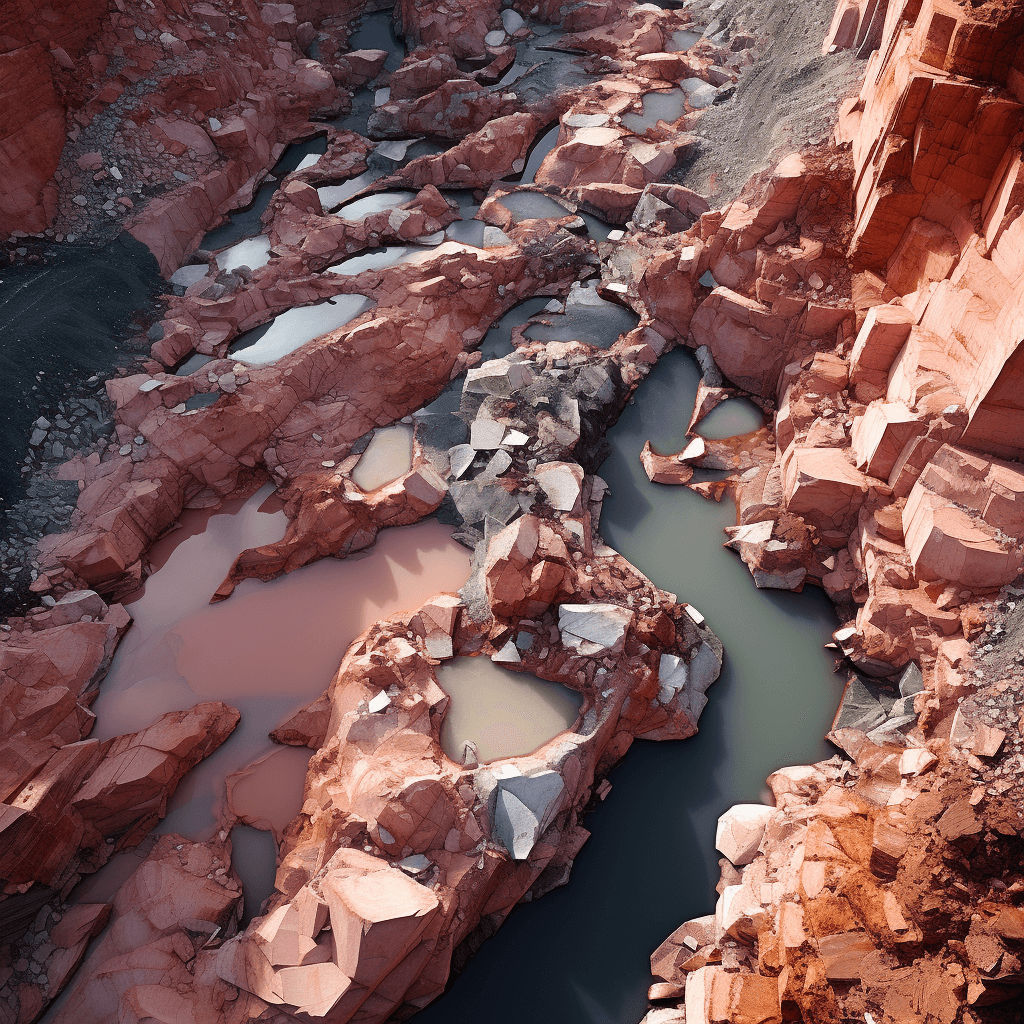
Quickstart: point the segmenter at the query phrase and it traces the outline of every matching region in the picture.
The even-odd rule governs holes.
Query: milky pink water
[[[143,728],[164,712],[187,708],[202,700],[220,700],[239,709],[242,720],[229,741],[185,777],[158,829],[200,839],[211,835],[225,794],[224,778],[276,749],[267,736],[281,721],[325,690],[350,642],[372,622],[400,610],[416,607],[434,593],[459,589],[469,576],[470,553],[453,540],[449,530],[434,521],[382,532],[374,548],[346,560],[325,559],[269,583],[244,581],[229,600],[212,606],[207,602],[240,550],[280,538],[285,529],[285,514],[267,502],[268,486],[231,513],[185,512],[181,529],[153,548],[154,563],[162,566],[147,581],[142,595],[127,605],[135,621],[119,649],[93,708],[99,718],[93,736],[105,738]],[[285,784],[265,787],[264,806],[250,812],[274,823],[291,818],[301,807],[301,774],[291,764]]]

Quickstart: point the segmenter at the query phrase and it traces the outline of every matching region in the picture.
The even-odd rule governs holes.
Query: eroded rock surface
[[[719,825],[724,877],[715,914],[686,923],[653,955],[652,1021],[980,1021],[1022,990],[1020,669],[997,649],[1019,630],[1014,584],[1024,549],[1020,431],[1018,15],[1007,5],[841,3],[826,45],[868,56],[861,95],[844,101],[833,138],[778,158],[722,209],[685,185],[702,136],[758,56],[733,5],[685,51],[672,48],[690,13],[615,2],[527,12],[560,27],[575,64],[515,66],[537,41],[521,14],[489,2],[436,6],[409,0],[396,13],[409,50],[390,73],[385,51],[346,48],[360,5],[298,4],[88,7],[8,32],[0,82],[17,99],[0,124],[11,183],[7,230],[92,231],[94,190],[114,190],[101,209],[151,247],[174,286],[143,372],[110,380],[118,445],[79,454],[59,471],[81,489],[72,530],[42,542],[36,590],[45,603],[0,636],[6,789],[0,808],[4,973],[0,995],[16,1021],[32,1021],[66,984],[91,939],[112,921],[76,978],[58,1021],[386,1019],[425,1007],[514,906],[562,883],[587,833],[580,819],[595,788],[635,739],[692,736],[723,650],[698,611],[659,590],[600,539],[602,436],[649,369],[673,344],[692,348],[704,374],[690,430],[725,397],[746,393],[766,415],[757,431],[720,441],[695,437],[679,454],[642,453],[650,479],[738,502],[728,539],[762,588],[823,587],[842,614],[834,648],[852,671],[830,738],[847,757],[772,775],[775,808],[740,804]],[[227,830],[205,844],[161,837],[112,905],[66,904],[74,882],[150,830],[185,771],[226,739],[239,717],[224,705],[200,704],[130,736],[90,741],[90,704],[129,617],[117,603],[145,578],[148,548],[187,509],[249,492],[272,479],[290,520],[282,541],[240,553],[218,592],[370,546],[379,531],[441,512],[476,553],[468,586],[372,626],[349,649],[327,692],[274,731],[276,740],[314,748],[300,815],[283,831],[274,893],[244,929]],[[435,669],[452,656],[489,657],[580,692],[579,721],[532,753],[482,765],[470,744],[457,764],[439,746],[448,701]],[[324,153],[286,176],[265,210],[252,268],[198,247],[208,229],[248,201],[288,141],[324,135]],[[412,466],[367,492],[352,477],[374,430],[404,420],[414,429]],[[274,359],[246,357],[250,333],[297,309],[338,319]],[[552,302],[512,332],[511,352],[482,358],[488,330],[517,303],[543,295]],[[481,229],[477,245],[453,240],[452,227],[469,204]],[[345,260],[405,248],[399,261],[347,274]],[[372,104],[360,132],[318,119]],[[407,161],[419,134],[448,146]],[[619,228],[595,243],[582,213]],[[517,185],[547,131],[552,146]],[[331,299],[360,309],[344,323]],[[167,187],[145,202],[143,180]]]

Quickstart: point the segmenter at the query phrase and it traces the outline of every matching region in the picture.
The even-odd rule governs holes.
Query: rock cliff
[[[384,51],[347,48],[354,19],[377,5],[152,3],[136,11],[117,1],[68,15],[28,7],[1,39],[0,84],[15,99],[0,119],[10,194],[3,231],[100,234],[116,222],[150,247],[173,284],[142,371],[108,381],[116,440],[79,453],[57,471],[81,490],[71,531],[41,541],[34,590],[44,602],[0,635],[5,791],[0,797],[1,996],[12,1020],[31,1022],[66,985],[97,934],[56,1020],[386,1020],[422,1009],[516,905],[561,884],[587,834],[581,817],[633,740],[692,736],[723,651],[698,610],[657,588],[600,538],[602,437],[656,360],[675,344],[693,348],[704,374],[690,430],[725,397],[746,393],[767,414],[760,430],[721,442],[695,437],[678,455],[642,454],[650,479],[737,501],[729,540],[761,588],[823,587],[841,614],[833,649],[850,677],[830,738],[846,756],[773,774],[774,806],[739,805],[721,819],[722,893],[714,915],[683,924],[654,955],[651,1022],[997,1020],[1021,989],[1021,668],[1014,657],[1024,540],[1019,359],[1020,15],[1007,3],[842,1],[808,80],[866,57],[861,91],[821,111],[833,136],[774,158],[724,206],[690,186],[728,105],[775,60],[751,7],[719,1],[695,13],[619,3],[530,8],[402,2],[394,13],[409,50],[391,72]],[[369,627],[351,646],[326,693],[275,731],[277,741],[315,749],[300,815],[283,831],[274,894],[245,928],[226,826],[207,844],[161,837],[110,907],[66,902],[76,881],[146,835],[185,772],[229,736],[238,712],[206,703],[114,740],[90,740],[91,703],[129,618],[120,604],[148,574],[147,550],[187,509],[207,506],[274,482],[290,522],[281,541],[240,552],[216,594],[368,547],[380,531],[441,512],[475,554],[467,587]],[[579,721],[531,754],[480,765],[469,748],[458,764],[439,745],[448,702],[435,670],[453,656],[487,657],[578,691]],[[323,135],[325,152],[286,175],[263,212],[258,267],[200,248],[205,232],[248,201],[288,141]],[[413,465],[390,484],[364,492],[352,475],[375,429],[410,418]],[[490,328],[519,301],[551,299],[498,357],[478,352]],[[409,248],[398,263],[344,268],[381,246]],[[293,313],[334,318],[295,345]],[[365,133],[325,121],[366,104]],[[451,233],[471,192],[474,244]],[[405,159],[412,135],[429,135],[443,150]],[[553,50],[533,50],[545,21],[563,29]],[[282,346],[258,358],[264,326]],[[516,61],[559,51],[564,66]]]

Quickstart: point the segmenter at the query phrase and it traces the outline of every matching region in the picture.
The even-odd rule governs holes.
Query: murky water
[[[463,190],[444,193],[449,202],[454,199],[459,203],[461,219],[452,223],[446,230],[446,236],[450,240],[480,248],[483,244],[484,222],[473,219],[480,208],[474,197],[472,191]]]
[[[380,49],[389,52],[384,67],[385,71],[392,72],[398,68],[405,56],[404,42],[395,35],[391,10],[386,10],[366,14],[362,17],[356,30],[350,35],[348,45],[349,50],[368,49]],[[367,120],[375,105],[375,91],[370,82],[366,87],[357,90],[353,96],[351,111],[332,122],[336,127],[348,129],[367,136]]]
[[[352,481],[364,491],[370,492],[402,476],[411,469],[413,452],[413,428],[405,423],[376,430],[370,443],[363,453],[352,474]]]
[[[232,866],[242,880],[244,906],[242,922],[243,927],[260,914],[264,900],[273,893],[276,870],[276,843],[272,833],[244,825],[237,825],[231,830],[232,848]]]
[[[373,300],[365,295],[339,295],[319,304],[290,309],[260,327],[244,333],[230,345],[229,352],[236,360],[252,365],[262,365],[276,361],[316,338],[347,324],[373,305]]]
[[[500,204],[513,213],[514,221],[541,218],[559,219],[571,215],[570,211],[552,198],[541,193],[530,191],[521,191],[508,194],[499,200]]]
[[[334,273],[346,276],[353,276],[368,270],[382,270],[406,262],[424,251],[416,247],[398,246],[390,246],[368,251],[345,260],[341,263],[327,268],[326,272]]]
[[[206,603],[240,550],[283,535],[284,513],[258,511],[268,494],[265,488],[233,515],[210,515],[203,531],[203,513],[185,513],[187,527],[160,544],[173,545],[161,569],[150,577],[141,596],[128,606],[136,621],[119,649],[93,709],[99,717],[93,736],[105,738],[145,727],[165,711],[188,708],[201,700],[221,700],[241,710],[241,723],[226,743],[182,780],[159,830],[203,839],[212,830],[224,790],[224,778],[274,749],[267,736],[283,719],[323,691],[335,673],[348,643],[371,623],[400,609],[415,607],[435,592],[458,589],[469,576],[469,552],[453,541],[449,530],[432,520],[398,530],[383,530],[374,548],[345,560],[324,559],[269,583],[243,581],[229,600],[213,606]]]
[[[641,135],[660,120],[673,124],[685,111],[685,94],[680,90],[675,89],[665,92],[650,92],[643,97],[643,113],[624,113],[621,118],[623,124],[636,134]]]
[[[758,407],[747,399],[732,399],[724,402],[699,421],[695,428],[695,432],[709,439],[722,439],[748,433],[761,427],[764,423],[764,415]]]
[[[365,14],[361,19],[355,31],[351,33],[348,43],[348,50],[371,49],[380,49],[388,51],[389,55],[383,68],[390,72],[397,70],[405,56],[405,47],[403,41],[395,34],[392,14],[389,9]]]
[[[597,348],[605,349],[611,347],[621,335],[634,329],[640,320],[630,309],[602,300],[595,295],[589,303],[573,303],[571,294],[563,314],[544,314],[542,318],[549,323],[534,323],[525,332],[525,337],[531,340],[548,341],[566,341],[577,340]]]
[[[529,150],[525,167],[522,176],[517,181],[522,184],[532,184],[539,169],[544,159],[556,145],[560,129],[560,124],[556,123],[536,139]],[[508,180],[517,180],[513,175]]]
[[[462,762],[464,741],[471,740],[476,744],[481,762],[532,752],[575,723],[582,700],[581,695],[559,684],[540,679],[528,673],[511,671],[496,664],[486,657],[461,657],[443,663],[437,670],[439,684],[452,698],[441,728],[441,745],[448,757],[458,763]]]
[[[276,747],[270,754],[229,779],[232,808],[246,823],[265,830],[269,827],[280,834],[301,811],[303,790],[308,764],[313,752],[309,747]]]
[[[497,321],[490,328],[481,343],[480,350],[484,361],[510,354],[513,350],[512,334],[515,329],[523,324],[532,316],[541,312],[551,300],[547,297],[541,296],[528,299],[516,304]]]
[[[842,692],[823,647],[836,623],[829,602],[819,591],[797,595],[757,591],[740,559],[722,547],[722,527],[735,522],[731,503],[711,504],[684,488],[650,484],[639,463],[638,454],[648,437],[661,452],[678,451],[683,442],[700,372],[687,354],[679,351],[664,356],[608,436],[614,451],[600,471],[612,488],[601,523],[605,538],[662,587],[697,605],[726,646],[724,675],[712,688],[697,737],[678,743],[637,742],[611,777],[613,791],[584,822],[593,835],[576,860],[568,885],[514,911],[495,937],[489,940],[444,997],[415,1017],[417,1024],[440,1024],[485,1019],[491,1024],[517,1024],[529,1020],[555,1020],[577,1024],[636,1024],[645,1013],[650,953],[684,920],[713,911],[719,874],[713,836],[718,815],[734,802],[762,800],[765,778],[774,768],[832,756],[823,738]],[[517,978],[529,979],[529,984],[508,984],[512,964]]]
[[[416,197],[416,192],[406,191],[395,191],[375,193],[361,198],[341,207],[335,214],[340,217],[352,221],[361,221],[373,214],[390,210],[409,202]]]

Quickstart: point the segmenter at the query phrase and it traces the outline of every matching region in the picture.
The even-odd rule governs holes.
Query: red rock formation
[[[56,208],[56,189],[50,182],[59,164],[65,141],[65,92],[74,88],[74,74],[90,65],[85,55],[89,39],[98,31],[109,14],[109,0],[83,0],[72,8],[48,8],[46,19],[34,17],[33,3],[26,1],[7,5],[0,13],[0,94],[5,98],[0,114],[0,173],[5,184],[3,207],[0,211],[0,234],[5,236],[15,231],[40,232],[52,221]]]

